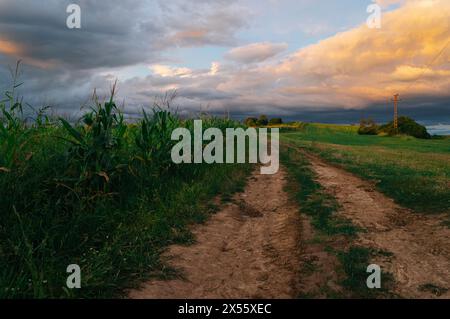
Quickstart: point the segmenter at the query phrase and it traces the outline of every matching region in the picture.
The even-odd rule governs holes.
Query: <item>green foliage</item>
[[[336,199],[330,194],[316,181],[316,177],[310,165],[309,161],[301,149],[282,144],[281,158],[289,173],[289,181],[287,189],[297,200],[300,208],[300,212],[311,216],[311,223],[315,229],[321,232],[321,236],[325,235],[325,240],[331,243],[341,242],[344,234],[346,243],[352,241],[357,233],[361,229],[352,224],[350,220],[344,218],[338,215],[339,205]],[[379,292],[373,292],[368,290],[366,285],[366,279],[368,275],[366,269],[370,262],[370,250],[362,247],[353,247],[346,251],[337,251],[330,247],[330,251],[336,253],[340,262],[345,277],[342,283],[343,287],[346,288],[346,293],[353,297],[374,297]]]
[[[147,112],[143,111],[143,118],[139,123],[135,138],[136,144],[139,150],[139,156],[135,157],[140,162],[142,170],[149,177],[160,177],[169,172],[176,171],[176,166],[171,160],[171,150],[177,141],[171,141],[171,134],[176,128],[184,126],[182,122],[176,115],[171,112],[171,104],[176,96],[176,91],[171,94],[166,94],[159,102],[155,102],[152,116],[148,116]],[[153,167],[158,169],[151,171]]]
[[[120,152],[124,143],[124,137],[127,130],[127,126],[124,122],[124,118],[113,100],[114,96],[115,86],[112,91],[110,100],[102,105],[95,97],[94,100],[95,105],[91,107],[91,111],[83,116],[82,121],[84,125],[73,126],[64,119],[60,118],[62,126],[69,138],[65,138],[71,145],[65,154],[64,162],[66,163],[65,171],[70,173],[59,181],[70,188],[84,192],[102,194],[107,194],[113,189],[109,185],[113,185],[119,175],[123,173],[126,166],[126,161],[121,156]]]
[[[262,115],[258,118],[253,117],[249,117],[244,120],[244,124],[249,127],[261,126],[274,125],[279,125],[283,124],[283,120],[280,118],[273,118],[269,120],[269,119],[266,115]]]
[[[271,120],[270,118],[269,125],[278,125],[283,124],[283,122],[281,118],[272,118]]]
[[[398,131],[394,127],[394,123],[392,122],[389,123],[380,127],[379,130],[380,133],[385,133],[389,135],[403,134],[411,136],[422,139],[430,139],[431,135],[427,131],[425,127],[419,124],[410,118],[405,116],[398,117]]]
[[[373,121],[374,120],[370,118],[368,119],[362,119],[360,122],[360,126],[358,130],[358,134],[363,135],[377,135],[378,133],[379,126]]]
[[[372,249],[359,246],[352,246],[347,250],[338,252],[337,256],[347,277],[342,281],[342,285],[350,291],[351,291],[353,296],[360,298],[375,298],[381,294],[387,297],[394,297],[389,295],[389,290],[392,288],[393,280],[392,274],[383,272],[382,274],[381,289],[368,289],[366,283],[369,273],[367,273],[367,267],[372,263],[371,261],[372,255],[376,253]]]
[[[412,119],[404,116],[398,118],[398,129],[394,129],[394,122],[389,123],[381,126],[378,126],[371,118],[367,119],[362,119],[358,130],[358,134],[363,135],[369,135],[386,134],[390,136],[399,135],[406,135],[422,139],[430,139],[431,135],[427,131],[425,127],[419,124]]]
[[[25,130],[25,122],[23,119],[23,111],[22,102],[16,95],[16,89],[20,87],[23,84],[18,82],[19,63],[18,61],[15,71],[12,75],[13,81],[11,89],[5,92],[3,100],[0,101],[0,169],[4,172],[11,170],[20,161],[21,150],[24,148],[28,141],[27,137],[23,134]]]
[[[258,125],[258,119],[253,117],[249,117],[244,120],[244,124],[249,127],[254,127]]]
[[[450,139],[433,139],[427,140],[404,136],[393,137],[357,135],[357,127],[353,126],[326,125],[320,124],[307,124],[298,130],[285,131],[281,136],[282,141],[305,148],[319,155],[328,161],[342,166],[348,170],[364,178],[374,182],[379,190],[396,200],[396,202],[420,213],[450,213],[450,192],[448,187],[450,172],[450,168],[448,164],[450,160]]]
[[[159,173],[167,172],[176,168],[171,159],[170,154],[175,142],[171,140],[171,134],[173,130],[181,126],[181,121],[169,111],[160,109],[153,109],[153,117],[149,117],[145,111],[144,114],[144,118],[140,123],[136,138],[136,144],[140,151],[140,157],[138,157],[146,167],[153,165],[158,168]]]
[[[168,244],[190,241],[187,224],[204,220],[212,210],[208,203],[214,196],[231,193],[242,187],[250,170],[250,165],[173,165],[170,157],[172,129],[182,126],[191,129],[193,121],[182,121],[164,105],[156,105],[151,116],[145,113],[138,124],[126,124],[122,113],[115,103],[113,88],[110,100],[100,103],[96,97],[92,106],[79,122],[73,124],[63,118],[52,124],[42,111],[33,123],[26,123],[21,111],[21,105],[11,92],[7,92],[7,100],[1,103],[0,134],[0,188],[5,196],[0,196],[0,298],[91,298],[120,296],[124,288],[146,279],[153,271],[160,271],[164,276],[169,274],[158,258],[162,250]],[[64,289],[67,277],[66,269],[69,264],[80,264],[82,271],[82,290]],[[236,122],[209,117],[203,124],[222,128],[240,126]]]
[[[267,116],[265,115],[261,115],[258,119],[257,123],[259,127],[260,126],[267,126],[269,122]]]
[[[315,228],[329,235],[342,234],[352,236],[356,234],[357,228],[351,224],[351,222],[336,215],[339,206],[335,198],[326,192],[319,183],[315,181],[315,176],[311,168],[308,160],[299,151],[289,147],[283,146],[281,154],[281,160],[288,169],[291,180],[290,186],[288,190],[294,195],[298,202],[302,212],[307,214],[312,217],[312,223]]]
[[[366,248],[362,247],[351,247],[348,251],[338,253],[338,257],[341,264],[346,275],[343,285],[347,288],[353,291],[357,291],[360,293],[366,293],[369,291],[366,285],[366,279],[368,275],[366,271],[368,265],[370,265],[369,256],[370,258],[370,250]]]

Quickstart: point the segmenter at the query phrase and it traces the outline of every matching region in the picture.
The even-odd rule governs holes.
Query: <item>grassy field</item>
[[[326,251],[335,256],[339,262],[336,272],[340,277],[339,283],[344,290],[337,292],[325,284],[317,291],[305,297],[314,298],[317,293],[324,293],[327,298],[345,297],[360,298],[387,298],[397,297],[391,288],[395,285],[394,275],[385,272],[383,288],[379,291],[368,290],[365,284],[366,268],[372,259],[392,253],[367,246],[362,246],[353,241],[355,233],[363,234],[367,230],[356,227],[339,215],[340,206],[336,198],[319,183],[306,152],[314,153],[328,162],[341,167],[363,178],[374,182],[379,190],[400,204],[419,213],[432,214],[447,213],[448,221],[444,223],[450,226],[450,154],[450,139],[446,138],[424,140],[403,136],[393,137],[358,135],[356,126],[313,124],[302,124],[295,127],[286,127],[282,129],[281,163],[287,168],[289,184],[288,191],[299,204],[300,212],[309,216],[312,225],[318,233],[315,240],[320,240]],[[344,241],[347,245],[338,245]]]
[[[144,280],[151,272],[159,276],[170,276],[172,270],[163,268],[158,259],[162,249],[171,243],[189,243],[192,239],[187,224],[204,221],[214,209],[210,200],[219,195],[229,199],[229,194],[242,189],[251,167],[247,165],[175,165],[171,160],[170,152],[174,142],[170,138],[173,128],[186,127],[192,130],[192,121],[182,121],[167,110],[158,109],[150,116],[146,116],[137,124],[127,124],[112,99],[103,103],[95,101],[91,110],[75,125],[62,119],[52,120],[41,113],[32,124],[25,120],[21,104],[13,98],[13,92],[9,92],[0,107],[0,208],[0,298],[102,298],[120,296],[124,288]],[[82,289],[66,289],[67,269],[68,264],[78,264],[81,268]],[[202,126],[223,128],[239,126],[237,122],[205,117]]]
[[[94,99],[91,109],[76,123],[47,117],[44,111],[38,111],[31,122],[24,112],[22,104],[15,98],[14,87],[0,104],[0,213],[0,298],[103,298],[120,296],[126,288],[144,280],[150,275],[168,277],[174,273],[160,263],[159,255],[168,244],[193,242],[187,225],[204,221],[215,208],[211,203],[217,195],[228,200],[234,192],[241,191],[251,170],[251,165],[174,165],[169,154],[175,142],[170,140],[173,129],[183,127],[193,130],[193,120],[182,120],[170,112],[170,100],[156,107],[151,115],[143,114],[142,120],[133,124],[128,124],[112,99],[101,103]],[[375,181],[379,189],[402,205],[424,213],[450,213],[449,173],[450,139],[422,140],[406,137],[358,136],[356,127],[309,124],[299,124],[295,128],[283,127],[282,140],[283,144],[304,148],[367,179]],[[352,224],[335,216],[337,202],[316,183],[307,160],[296,152],[282,151],[282,159],[296,183],[303,186],[292,191],[303,211],[310,215],[314,226],[328,236],[353,236],[357,230]],[[67,266],[71,264],[81,265],[83,290],[66,289]],[[203,128],[214,127],[222,129],[241,126],[235,121],[207,117],[203,119]],[[357,254],[365,263],[367,252],[351,251],[341,253],[344,266],[349,264],[345,254]]]
[[[361,177],[375,182],[379,190],[396,200],[399,204],[421,213],[446,213],[450,215],[450,138],[424,140],[403,136],[394,137],[368,136],[357,135],[357,126],[326,125],[322,124],[303,124],[297,129],[284,129],[282,136],[282,142],[301,147],[317,154],[331,163],[337,164]]]

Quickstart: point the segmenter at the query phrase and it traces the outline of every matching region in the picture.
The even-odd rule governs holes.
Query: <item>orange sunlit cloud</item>
[[[2,53],[8,55],[18,55],[22,54],[23,50],[19,45],[10,41],[6,40],[0,39],[0,53]]]
[[[410,91],[403,94],[435,92],[437,88],[443,94],[448,94],[450,87],[450,67],[447,62],[450,56],[450,48],[443,50],[450,40],[450,2],[446,0],[427,1],[412,1],[401,8],[383,16],[381,29],[370,29],[365,25],[343,33],[338,34],[317,44],[298,51],[286,61],[275,67],[273,71],[279,75],[290,78],[301,83],[306,78],[311,82],[324,85],[327,90],[335,91],[337,95],[341,93],[358,97],[362,101],[354,101],[360,103],[389,95],[393,91],[401,91],[410,87]]]
[[[411,108],[416,107],[419,100],[428,106],[447,105],[450,92],[450,0],[377,0],[367,3],[377,3],[383,7],[380,29],[371,29],[364,22],[369,15],[364,8],[353,8],[351,21],[358,21],[359,26],[350,28],[340,23],[344,9],[336,10],[338,25],[320,20],[327,33],[312,39],[303,33],[310,23],[298,25],[301,19],[287,15],[295,8],[313,8],[313,1],[273,1],[273,6],[279,10],[278,16],[267,13],[258,18],[257,10],[251,14],[233,5],[227,10],[208,4],[196,21],[173,16],[166,27],[151,29],[151,24],[115,34],[113,39],[101,29],[91,37],[85,37],[77,31],[54,30],[45,37],[34,37],[12,28],[10,34],[4,33],[0,39],[0,53],[34,66],[43,74],[50,68],[57,72],[49,72],[49,77],[57,73],[80,78],[80,82],[96,87],[118,75],[122,75],[123,96],[132,100],[136,105],[146,103],[147,98],[168,89],[179,89],[181,104],[193,109],[206,104],[215,110],[234,108],[251,112],[262,108],[271,112],[297,113],[304,110],[313,111],[331,108],[360,109],[384,104],[398,92],[405,103],[411,101]],[[162,33],[149,42],[145,33],[134,36],[136,31],[149,29]],[[91,41],[103,41],[102,55],[92,49]],[[291,27],[296,31],[277,30],[273,25]],[[73,46],[65,45],[61,40],[62,31]],[[329,36],[330,31],[348,30]],[[144,15],[140,19],[147,21],[148,16]],[[115,40],[122,35],[122,41]],[[330,11],[324,9],[325,16]]]
[[[32,66],[43,69],[53,68],[57,63],[51,60],[42,60],[30,57],[27,51],[26,47],[21,44],[13,42],[8,40],[0,39],[0,53],[10,56],[17,60],[21,60],[25,63]]]
[[[372,103],[387,100],[390,95],[397,92],[411,96],[421,94],[448,95],[450,91],[450,45],[444,50],[446,44],[450,44],[450,0],[413,0],[394,11],[382,15],[382,29],[370,29],[365,24],[345,32],[339,33],[314,45],[299,50],[278,64],[262,66],[246,73],[240,72],[224,83],[220,84],[220,90],[238,90],[242,87],[247,91],[273,83],[279,83],[272,90],[262,92],[261,97],[266,98],[279,94],[278,103],[284,100],[288,105],[314,105],[352,107],[364,107]]]

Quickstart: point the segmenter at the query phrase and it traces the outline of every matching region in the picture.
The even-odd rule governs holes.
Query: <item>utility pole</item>
[[[399,98],[399,94],[395,94],[393,100],[390,100],[394,102],[394,128],[396,133],[398,133],[398,102],[402,101]]]

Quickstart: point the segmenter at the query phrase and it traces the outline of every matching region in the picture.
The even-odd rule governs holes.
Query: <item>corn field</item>
[[[6,92],[0,106],[0,298],[57,298],[112,297],[121,295],[123,289],[155,272],[168,277],[171,271],[161,266],[158,258],[162,248],[167,244],[192,240],[186,224],[203,220],[213,208],[205,203],[214,196],[234,192],[244,181],[249,169],[246,165],[176,165],[171,162],[170,152],[175,142],[170,139],[173,129],[180,127],[193,128],[193,120],[181,120],[171,109],[171,99],[155,104],[151,114],[143,111],[141,120],[136,123],[126,123],[124,116],[114,101],[115,85],[109,99],[102,102],[95,96],[88,111],[75,123],[65,119],[47,115],[45,108],[34,112],[32,119],[25,115],[24,104],[15,94],[21,84],[15,79],[12,88]],[[79,264],[82,271],[83,289],[73,290],[66,289],[66,269],[69,264]],[[204,125],[222,128],[240,126],[237,122],[209,117],[204,119]]]

